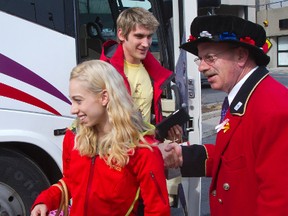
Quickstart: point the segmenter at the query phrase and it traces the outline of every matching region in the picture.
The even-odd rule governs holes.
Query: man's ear
[[[125,38],[122,33],[123,32],[121,28],[120,27],[117,31],[117,35],[118,39],[122,42],[125,41]]]
[[[239,47],[237,51],[238,53],[237,52],[238,56],[238,61],[240,64],[244,64],[246,63],[248,58],[249,58],[249,53],[248,49],[241,47]]]
[[[109,95],[106,89],[102,91],[101,96],[102,105],[105,106],[108,104],[109,100]]]

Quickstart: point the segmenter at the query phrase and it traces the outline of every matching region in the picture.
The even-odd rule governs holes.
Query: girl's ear
[[[106,89],[102,91],[101,96],[102,105],[105,106],[108,104],[109,100],[109,95]]]

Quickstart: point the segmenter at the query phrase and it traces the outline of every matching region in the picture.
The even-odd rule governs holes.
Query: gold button
[[[218,202],[222,204],[223,203],[222,198],[221,200],[219,197]]]
[[[227,191],[228,190],[230,189],[230,185],[228,183],[224,183],[223,185],[223,189]]]
[[[216,190],[214,190],[211,192],[212,196],[216,196]]]

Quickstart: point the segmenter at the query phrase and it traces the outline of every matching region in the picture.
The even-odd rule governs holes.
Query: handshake
[[[183,135],[182,127],[179,125],[182,125],[187,122],[190,118],[185,108],[183,107],[174,112],[159,123],[156,126],[156,136],[158,140],[163,141],[165,137],[171,140],[175,140],[172,142],[163,142],[159,144],[158,145],[159,148],[162,154],[164,160],[164,164],[165,168],[178,168],[183,165],[182,164],[183,162],[182,149],[181,145],[185,145],[187,143],[182,143],[180,144],[175,141],[179,140],[178,141],[182,140],[182,133]]]
[[[164,160],[164,164],[165,168],[177,168],[181,167],[183,163],[182,148],[181,146],[185,144],[186,143],[181,144],[174,142],[166,142],[158,144],[158,147],[160,150],[162,154]]]

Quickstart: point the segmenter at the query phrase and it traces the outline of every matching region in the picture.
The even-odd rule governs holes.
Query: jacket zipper
[[[165,205],[166,203],[166,202],[160,187],[154,174],[151,170],[150,172],[150,175],[153,181],[154,182],[160,197],[162,200]]]
[[[96,156],[92,157],[91,162],[91,164],[89,174],[88,183],[86,193],[84,207],[85,207],[84,210],[85,216],[89,214],[87,214],[88,206],[88,202],[91,189],[91,186],[94,174],[94,173],[95,157]]]

